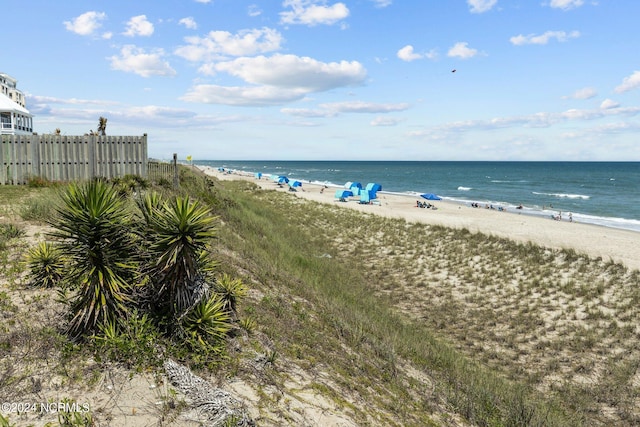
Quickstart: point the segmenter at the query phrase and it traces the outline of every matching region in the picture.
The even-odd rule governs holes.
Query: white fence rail
[[[69,181],[103,177],[109,179],[131,174],[147,177],[147,134],[142,136],[98,136],[94,135],[72,136],[46,135],[1,135],[0,140],[0,185],[18,185],[26,184],[31,177],[38,177],[53,181]]]

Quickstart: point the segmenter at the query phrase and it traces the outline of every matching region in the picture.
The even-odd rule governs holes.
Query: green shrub
[[[28,178],[27,183],[28,187],[33,188],[37,188],[50,187],[56,184],[53,183],[53,182],[46,178],[37,176],[32,176]]]
[[[229,314],[225,308],[224,303],[216,294],[204,299],[193,308],[185,317],[182,324],[187,336],[188,342],[196,347],[200,347],[217,353],[221,351],[225,339],[232,326]]]
[[[220,296],[224,304],[225,309],[235,312],[237,308],[237,304],[238,300],[246,296],[247,290],[241,279],[233,278],[229,275],[225,273],[216,282],[214,288],[215,292]]]
[[[29,250],[27,254],[27,265],[30,271],[30,275],[29,282],[31,286],[49,288],[58,284],[63,280],[64,266],[64,258],[62,253],[58,247],[49,242],[41,242],[35,247]]]
[[[71,305],[73,317],[68,327],[68,334],[75,340],[96,332],[100,326],[125,315],[126,309],[127,295],[136,276],[136,264],[131,260],[135,250],[135,240],[131,231],[132,215],[115,188],[102,180],[93,180],[83,185],[72,183],[62,195],[62,206],[57,209],[57,216],[51,223],[56,229],[52,234],[60,243],[60,247],[68,261],[69,271],[68,279],[73,288],[77,290],[77,294]]]
[[[209,209],[186,196],[177,198],[153,210],[154,214],[149,219],[151,241],[148,249],[151,259],[155,260],[150,270],[150,277],[155,286],[156,293],[153,297],[157,306],[170,318],[179,318],[200,299],[207,289],[206,274],[211,267],[207,255],[207,246],[215,234],[214,222],[216,218],[211,215]]]
[[[100,332],[94,336],[95,353],[100,360],[104,359],[121,363],[128,367],[133,367],[139,369],[150,366],[162,367],[162,355],[161,338],[156,326],[146,313],[141,314],[134,310],[126,318],[122,318],[118,321],[114,320],[100,326]]]
[[[7,240],[24,236],[25,232],[23,228],[12,224],[0,224],[0,236]]]

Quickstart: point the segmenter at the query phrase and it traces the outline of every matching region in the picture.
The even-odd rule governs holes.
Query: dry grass
[[[640,422],[640,349],[638,320],[640,313],[640,273],[601,259],[590,259],[571,250],[556,251],[471,232],[394,220],[334,210],[333,214],[320,221],[311,217],[301,220],[330,234],[335,220],[351,224],[351,233],[326,236],[334,241],[338,257],[359,257],[368,270],[374,291],[391,299],[398,310],[425,324],[471,357],[503,372],[513,379],[533,384],[541,391],[566,396],[566,403],[585,413],[586,419],[606,425],[617,424],[628,425]]]
[[[220,239],[216,244],[216,256],[224,269],[250,284],[249,295],[240,308],[243,317],[255,319],[257,324],[231,341],[228,364],[216,372],[207,373],[211,380],[245,398],[252,406],[259,425],[467,425],[474,413],[447,402],[439,373],[414,363],[407,348],[424,348],[395,340],[410,327],[420,339],[434,335],[474,362],[516,383],[534,387],[542,395],[557,399],[580,419],[553,425],[632,425],[640,423],[638,319],[640,308],[640,273],[605,260],[592,259],[570,250],[557,251],[462,230],[415,224],[306,201],[291,194],[261,191],[247,184],[208,182],[221,218]],[[0,317],[2,321],[0,348],[0,398],[19,398],[59,387],[68,397],[96,396],[123,381],[108,380],[107,369],[76,353],[66,360],[58,331],[52,328],[60,314],[51,294],[23,288],[24,269],[18,261],[33,239],[9,242],[0,271]],[[137,398],[156,425],[172,425],[179,399],[163,386],[161,394],[149,388],[163,382],[153,376],[140,378],[148,393]],[[120,387],[118,397],[103,403],[95,417],[107,423],[114,420],[114,411],[144,411],[121,402],[127,391]],[[387,316],[387,304],[398,324],[388,325],[359,308],[379,300],[379,316]],[[360,294],[338,293],[340,287],[359,286],[362,275],[366,286]],[[173,402],[171,407],[154,408],[154,401]],[[336,281],[337,289],[323,288],[324,282]],[[60,375],[46,377],[53,370]]]

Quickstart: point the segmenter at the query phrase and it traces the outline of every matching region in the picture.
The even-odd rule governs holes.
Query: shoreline
[[[267,177],[257,178],[253,175],[236,171],[231,173],[219,171],[209,166],[194,165],[201,171],[220,180],[247,180],[266,190],[282,191],[295,196],[322,203],[337,204],[342,207],[354,209],[391,218],[403,219],[407,221],[456,228],[465,228],[472,232],[479,232],[509,239],[524,243],[529,242],[554,249],[573,249],[577,252],[586,254],[594,258],[600,257],[606,261],[610,259],[632,269],[640,270],[640,233],[629,230],[562,220],[558,221],[539,216],[510,211],[501,211],[483,208],[475,208],[447,200],[429,201],[437,210],[416,207],[416,196],[378,192],[377,204],[360,204],[357,196],[346,202],[338,202],[334,197],[336,187],[330,187],[321,192],[324,185],[306,182],[294,192],[290,192],[287,185],[280,186]]]

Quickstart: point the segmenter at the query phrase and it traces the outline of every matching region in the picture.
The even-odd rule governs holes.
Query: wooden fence
[[[8,184],[19,185],[26,184],[31,177],[38,177],[53,181],[69,181],[103,177],[109,179],[131,174],[147,177],[147,134],[142,136],[98,136],[94,135],[74,136],[46,135],[1,135],[0,140],[0,185]]]
[[[177,154],[173,153],[173,162],[166,162],[148,159],[147,168],[147,177],[149,180],[157,183],[164,179],[176,187],[178,186],[178,175]]]

